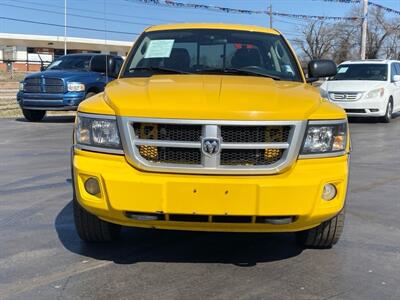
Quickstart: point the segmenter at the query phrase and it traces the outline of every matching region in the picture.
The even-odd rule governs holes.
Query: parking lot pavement
[[[344,234],[340,242],[331,250],[304,250],[295,246],[293,234],[228,234],[177,232],[131,229],[125,229],[119,242],[112,244],[86,245],[80,241],[74,229],[72,215],[69,158],[73,117],[52,117],[41,123],[29,123],[12,119],[0,119],[0,299],[190,299],[384,299],[400,299],[400,136],[400,116],[390,124],[355,122],[351,124],[354,151],[352,156],[351,183]]]

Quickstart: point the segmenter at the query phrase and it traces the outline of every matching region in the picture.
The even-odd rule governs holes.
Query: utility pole
[[[272,0],[270,1],[269,10],[269,14],[268,12],[269,16],[269,21],[270,25],[269,25],[271,29],[273,26],[273,21],[272,6]]]
[[[361,45],[361,50],[360,57],[361,55],[361,60],[365,60],[366,59],[366,55],[367,37],[368,17],[368,0],[364,0],[362,1],[363,7],[362,28]]]
[[[67,53],[67,0],[64,0],[64,55],[68,54]]]

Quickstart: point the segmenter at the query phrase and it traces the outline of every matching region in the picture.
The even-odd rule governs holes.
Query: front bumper
[[[349,117],[380,117],[385,115],[387,106],[387,102],[382,98],[378,98],[374,99],[367,100],[363,99],[355,101],[331,101],[334,103],[343,108],[346,112]]]
[[[85,98],[85,92],[70,92],[59,94],[51,94],[29,93],[19,92],[17,95],[17,100],[19,104],[22,109],[40,110],[61,111],[72,110],[76,110],[78,106]]]
[[[298,160],[291,169],[282,174],[262,176],[227,176],[164,174],[139,171],[127,163],[124,156],[97,153],[73,149],[72,162],[76,198],[86,210],[109,222],[130,226],[167,229],[212,231],[251,232],[285,232],[305,230],[317,226],[322,222],[333,217],[343,209],[346,197],[348,173],[348,156]],[[261,224],[256,222],[257,217],[283,217],[290,216],[296,217],[292,223],[283,225]],[[130,219],[126,214],[131,212],[139,213],[162,214],[167,218],[161,221],[139,221]],[[90,177],[96,177],[100,183],[101,193],[95,197],[85,191],[84,182]],[[339,193],[332,201],[324,201],[321,197],[323,186],[327,183],[334,183]],[[188,216],[208,216],[208,221],[204,222],[169,221],[169,214]],[[213,222],[213,216],[230,216],[251,217],[248,223]]]

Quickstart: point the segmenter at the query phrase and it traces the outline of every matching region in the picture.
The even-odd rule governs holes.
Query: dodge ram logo
[[[202,149],[203,153],[209,156],[212,156],[218,154],[220,150],[220,140],[217,138],[203,138],[202,141]]]

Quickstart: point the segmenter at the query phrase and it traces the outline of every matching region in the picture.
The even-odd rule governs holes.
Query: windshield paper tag
[[[348,69],[348,67],[343,67],[338,70],[338,74],[346,73]]]
[[[151,40],[145,54],[144,58],[169,58],[174,44],[174,39],[169,39],[171,40]]]

